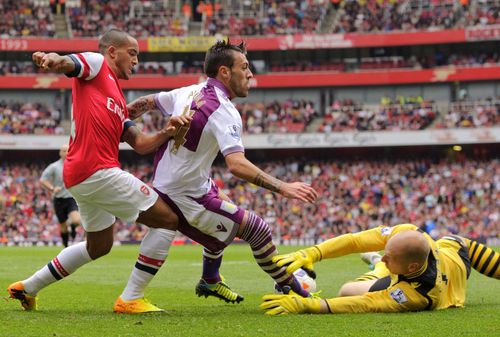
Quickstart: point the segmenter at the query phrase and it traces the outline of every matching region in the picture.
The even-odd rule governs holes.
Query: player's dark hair
[[[128,43],[129,34],[121,30],[116,28],[112,28],[105,32],[99,39],[99,44],[98,48],[100,53],[104,54],[109,46],[119,47]]]
[[[219,41],[212,46],[207,52],[205,58],[204,66],[204,70],[205,74],[209,77],[215,78],[216,77],[221,66],[225,66],[231,68],[234,63],[234,58],[233,51],[245,54],[246,56],[246,44],[243,40],[239,45],[234,45],[230,43],[229,39],[226,41]]]

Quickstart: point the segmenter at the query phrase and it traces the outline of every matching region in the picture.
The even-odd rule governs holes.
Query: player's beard
[[[244,87],[243,83],[234,76],[232,76],[230,81],[230,85],[234,92],[237,98],[238,97],[247,97],[248,95],[248,89]]]

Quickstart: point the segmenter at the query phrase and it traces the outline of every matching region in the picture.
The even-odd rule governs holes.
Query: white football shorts
[[[155,191],[139,179],[127,172],[115,167],[116,168],[101,169],[82,182],[68,189],[76,201],[78,205],[84,229],[88,232],[95,232],[103,230],[113,225],[117,217],[127,222],[134,222],[138,217],[140,212],[148,209],[153,206],[159,196]]]

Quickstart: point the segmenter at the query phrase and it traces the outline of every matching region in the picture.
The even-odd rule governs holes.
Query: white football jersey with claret
[[[186,195],[198,197],[207,193],[211,185],[211,167],[219,151],[225,156],[231,153],[244,151],[241,135],[242,131],[242,122],[240,114],[231,102],[226,88],[216,79],[210,78],[207,82],[156,94],[155,99],[156,105],[165,116],[188,114],[192,115],[192,120],[189,126],[180,129],[176,136],[159,148],[155,156],[155,169],[153,181],[153,186],[161,192],[168,195]]]

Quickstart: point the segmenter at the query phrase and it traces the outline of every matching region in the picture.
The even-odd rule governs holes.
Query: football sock
[[[62,242],[64,246],[64,247],[68,247],[68,236],[69,238],[68,232],[63,232],[65,233],[61,233]]]
[[[211,284],[215,284],[221,280],[219,272],[220,267],[222,260],[224,250],[217,252],[211,252],[205,248],[203,251],[203,267],[202,278],[206,283]]]
[[[366,273],[356,278],[355,281],[362,281],[375,280],[383,278],[389,275],[391,273],[390,272],[387,268],[384,262],[380,261],[374,265],[374,270]]]
[[[278,254],[277,249],[272,240],[272,234],[269,226],[263,219],[251,212],[248,212],[248,217],[246,225],[240,238],[248,242],[252,250],[255,260],[262,269],[275,280],[279,287],[290,286],[293,291],[299,295],[304,297],[308,297],[309,293],[301,287],[300,283],[296,280],[294,276],[287,273],[285,267],[279,267],[274,263],[272,261],[272,257]]]
[[[472,240],[466,239],[469,249],[469,256],[471,263],[472,267],[479,272],[489,277],[500,279],[500,253],[496,252],[492,249],[476,241]]]
[[[74,223],[70,225],[71,229],[71,239],[74,240],[76,236],[77,232],[76,233],[76,229],[78,225],[79,224],[74,224]]]
[[[51,284],[71,274],[83,265],[91,261],[91,260],[86,247],[86,242],[81,242],[79,243],[64,249],[51,261],[45,266],[27,279],[22,281],[23,284],[27,293],[34,296],[42,289]]]
[[[144,291],[147,286],[161,267],[167,257],[170,246],[176,235],[176,231],[158,228],[150,228],[148,232],[141,242],[140,249],[140,253],[135,265],[130,276],[127,284],[121,296],[122,300],[128,301],[144,297]]]

